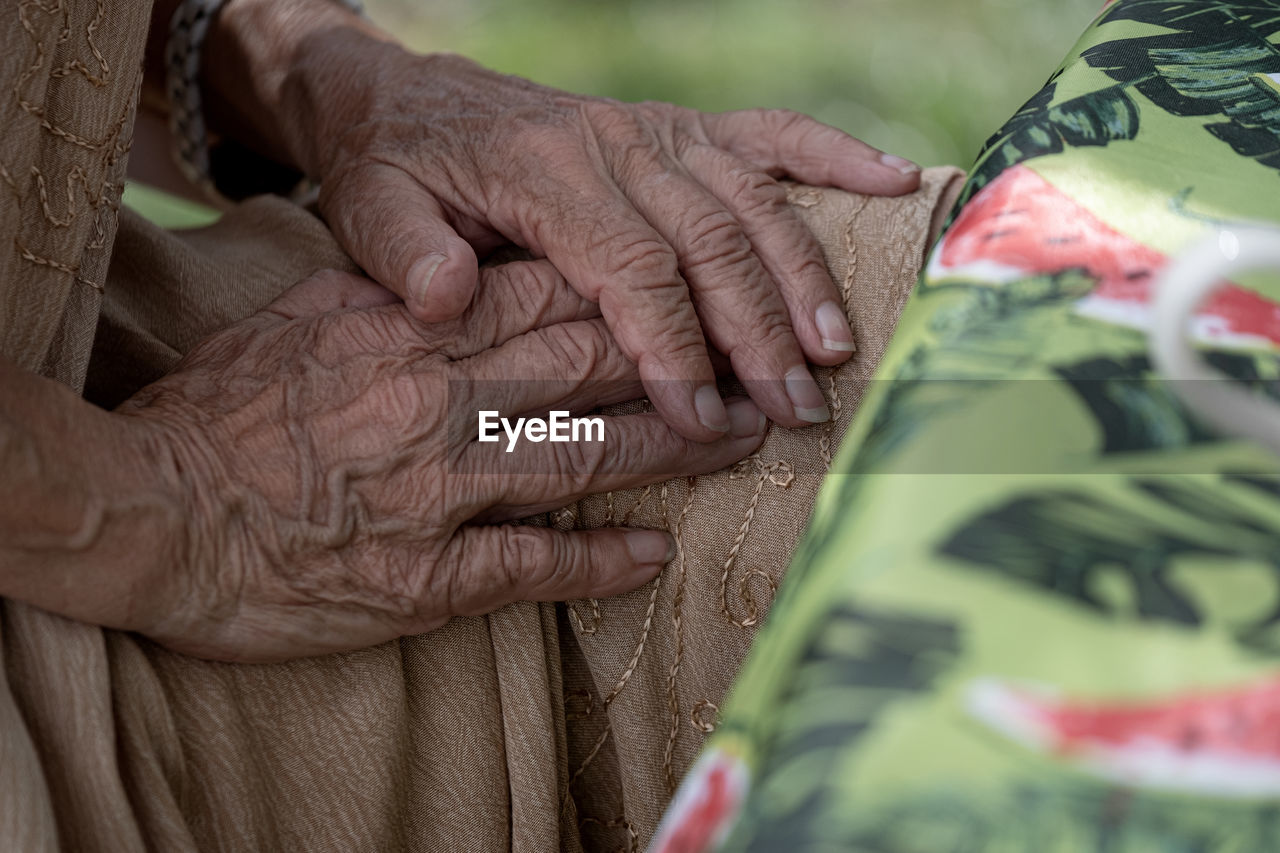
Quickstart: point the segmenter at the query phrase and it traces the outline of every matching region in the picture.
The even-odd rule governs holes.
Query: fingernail
[[[425,256],[413,264],[408,275],[408,294],[409,300],[420,305],[426,305],[429,286],[436,271],[446,258],[443,254],[432,253]]]
[[[742,438],[757,435],[763,431],[766,423],[766,416],[750,400],[740,400],[729,404],[727,410],[730,423],[730,437],[735,438]]]
[[[906,175],[921,172],[920,166],[909,160],[895,155],[885,153],[881,155],[880,159],[881,163],[900,172],[901,174]]]
[[[694,406],[699,422],[706,428],[719,432],[725,432],[729,430],[730,424],[726,409],[717,389],[714,385],[704,385],[695,391]]]
[[[637,564],[648,565],[659,563],[665,564],[675,557],[676,546],[673,538],[664,532],[656,531],[633,531],[626,534],[626,541],[629,552],[632,558]]]
[[[788,371],[785,377],[785,385],[787,393],[793,405],[794,412],[797,418],[812,423],[820,423],[829,420],[830,414],[826,401],[808,369],[803,366],[797,366]]]
[[[856,348],[848,321],[844,312],[835,301],[827,301],[820,305],[815,311],[815,323],[819,332],[824,348],[832,351],[845,352],[854,352]]]

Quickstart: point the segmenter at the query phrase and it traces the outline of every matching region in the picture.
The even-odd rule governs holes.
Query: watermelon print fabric
[[[687,779],[650,849],[656,851],[876,851],[880,853],[1147,851],[1234,853],[1280,850],[1280,459],[1258,446],[1219,434],[1189,413],[1147,360],[1151,294],[1159,271],[1186,246],[1239,224],[1280,223],[1280,0],[1184,3],[1120,0],[1106,7],[1043,89],[988,142],[907,310],[816,507],[806,537],[706,751]],[[1191,332],[1212,365],[1280,404],[1280,275],[1241,275],[1202,306]]]

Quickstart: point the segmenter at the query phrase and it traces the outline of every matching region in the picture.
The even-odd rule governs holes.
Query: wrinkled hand
[[[173,547],[175,571],[146,587],[127,625],[183,652],[224,659],[267,660],[359,647],[439,626],[454,615],[483,613],[516,599],[550,600],[616,594],[649,580],[671,556],[672,541],[665,532],[612,529],[567,533],[537,527],[477,524],[541,512],[586,494],[721,468],[753,451],[763,439],[765,418],[747,399],[730,406],[731,429],[715,443],[697,444],[677,435],[654,413],[606,418],[603,443],[525,443],[515,450],[476,441],[478,409],[495,409],[507,417],[556,409],[578,411],[636,396],[640,385],[633,366],[613,343],[594,306],[575,293],[546,261],[516,263],[484,270],[481,295],[459,321],[424,328],[392,294],[366,279],[330,271],[299,283],[261,313],[210,338],[190,354],[173,374],[144,389],[120,409],[142,431],[167,477],[185,536]]]
[[[307,169],[321,180],[320,207],[341,243],[369,274],[405,299],[413,315],[427,322],[454,317],[469,303],[476,285],[476,253],[510,241],[550,260],[579,293],[596,302],[624,353],[635,362],[653,404],[682,435],[705,442],[722,434],[729,424],[716,390],[706,343],[727,355],[749,393],[771,419],[791,427],[828,419],[826,404],[805,363],[838,364],[855,348],[844,311],[816,241],[787,205],[780,177],[875,194],[902,194],[918,187],[919,169],[805,116],[781,110],[753,110],[711,115],[660,103],[631,104],[570,94],[491,72],[457,55],[419,56],[353,32],[315,39],[294,70],[294,102],[313,105],[294,146]]]

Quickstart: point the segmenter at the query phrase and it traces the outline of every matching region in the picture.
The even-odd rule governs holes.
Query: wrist
[[[152,443],[129,419],[94,408],[57,384],[16,370],[5,370],[0,382],[0,465],[7,473],[0,483],[0,593],[71,618],[130,630],[144,626],[177,570],[177,555],[184,552],[182,519],[172,493],[157,474]]]
[[[103,515],[102,531],[93,564],[108,566],[118,581],[114,586],[115,599],[103,613],[77,617],[121,629],[145,632],[181,597],[180,583],[187,575],[193,549],[190,539],[192,524],[191,502],[181,476],[175,476],[174,456],[161,431],[130,416],[108,413],[116,432],[111,443],[111,462],[102,470],[101,481],[112,485],[97,497]]]
[[[200,79],[210,131],[220,136],[231,138],[280,163],[317,177],[326,117],[338,111],[334,103],[358,102],[359,94],[345,94],[354,87],[353,64],[365,73],[371,47],[385,48],[391,38],[335,0],[228,0],[216,16],[205,43]]]

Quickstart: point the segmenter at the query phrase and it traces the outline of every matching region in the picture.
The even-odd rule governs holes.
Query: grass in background
[[[162,227],[171,229],[192,228],[208,225],[217,220],[220,214],[212,208],[168,193],[144,184],[127,183],[123,195],[123,203]]]
[[[985,139],[1041,86],[1103,4],[1101,0],[869,0],[704,0],[522,0],[365,0],[371,16],[416,49],[459,52],[493,68],[572,91],[636,100],[666,100],[710,112],[759,106],[789,108],[809,113],[878,147],[927,165],[950,163],[968,167]]]
[[[880,148],[928,165],[970,165],[984,140],[1045,81],[1101,6],[1101,0],[855,0],[693,0],[365,0],[370,17],[416,49],[456,51],[493,68],[574,92],[604,95],[630,101],[661,99],[711,112],[759,106],[784,107],[808,113]],[[136,185],[127,188],[125,202],[165,227],[187,227],[209,222],[209,210]]]

